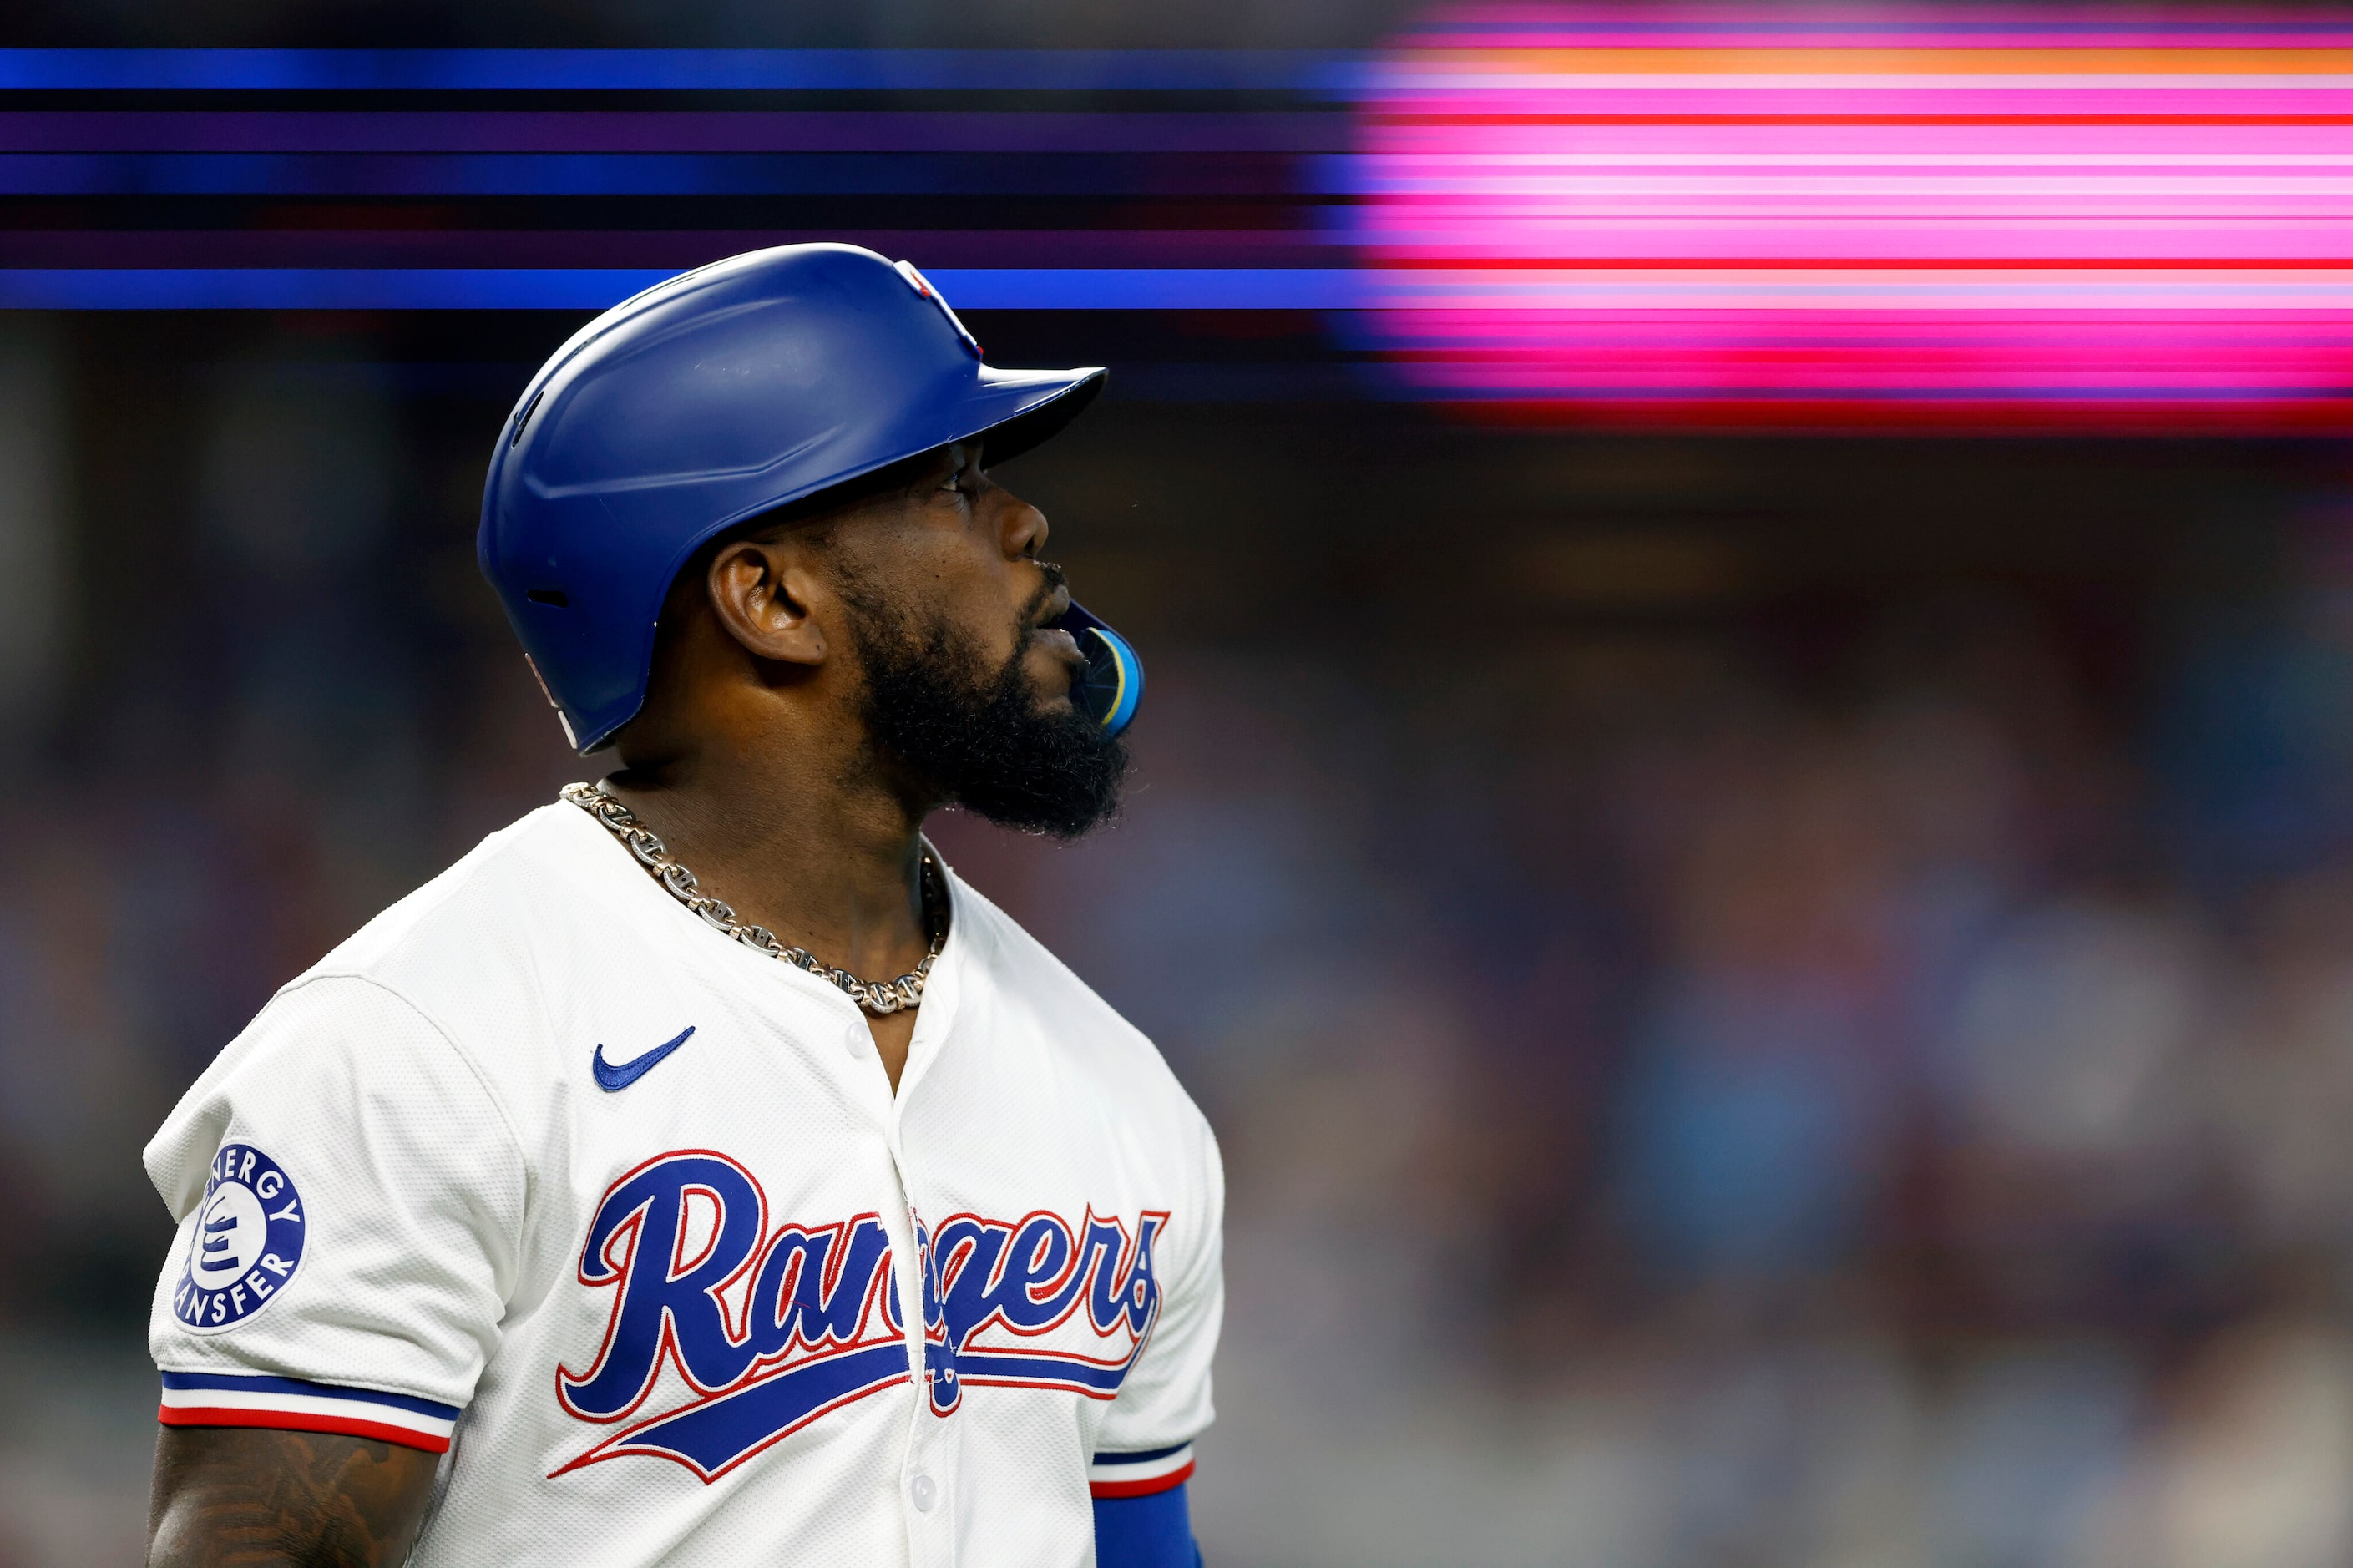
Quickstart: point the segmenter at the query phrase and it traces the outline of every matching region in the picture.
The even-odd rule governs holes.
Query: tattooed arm
[[[159,1437],[151,1505],[149,1568],[394,1568],[405,1560],[416,1539],[431,1490],[438,1457],[417,1449],[359,1437],[253,1428],[164,1427]]]

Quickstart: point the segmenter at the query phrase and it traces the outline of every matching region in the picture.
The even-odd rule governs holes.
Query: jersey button
[[[862,1026],[850,1027],[844,1033],[843,1041],[847,1052],[852,1058],[862,1059],[873,1049],[873,1041],[870,1031]]]
[[[937,1489],[934,1479],[927,1475],[919,1474],[913,1479],[910,1489],[913,1502],[918,1511],[929,1512],[937,1500]]]

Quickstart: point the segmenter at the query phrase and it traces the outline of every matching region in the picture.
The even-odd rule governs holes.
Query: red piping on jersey
[[[1152,1495],[1172,1489],[1185,1483],[1194,1472],[1195,1465],[1189,1459],[1183,1467],[1167,1474],[1133,1481],[1089,1481],[1090,1495],[1096,1499],[1123,1499]]]

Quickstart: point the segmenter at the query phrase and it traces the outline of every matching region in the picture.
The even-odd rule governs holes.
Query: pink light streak
[[[1469,7],[1443,12],[1395,44],[1375,73],[1353,169],[1357,237],[1371,273],[1374,335],[1410,390],[1508,417],[1644,426],[2328,432],[2353,429],[2353,12],[1951,6],[1877,12],[1768,6],[1556,5]]]

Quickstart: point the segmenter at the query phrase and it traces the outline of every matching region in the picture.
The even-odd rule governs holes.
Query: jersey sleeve
[[[1193,1473],[1192,1441],[1214,1418],[1210,1372],[1223,1310],[1222,1233],[1224,1190],[1222,1167],[1213,1136],[1205,1122],[1198,1127],[1198,1155],[1191,1187],[1198,1206],[1198,1216],[1172,1214],[1167,1226],[1171,1256],[1160,1308],[1146,1342],[1115,1396],[1098,1434],[1089,1472],[1090,1490],[1096,1499],[1142,1498],[1182,1487]]]
[[[145,1151],[148,1172],[179,1225],[151,1310],[150,1345],[164,1381],[161,1418],[166,1425],[276,1427],[365,1436],[440,1453],[492,1352],[518,1266],[526,1184],[525,1163],[511,1124],[468,1058],[431,1019],[394,992],[363,977],[308,980],[280,994],[187,1093]]]

